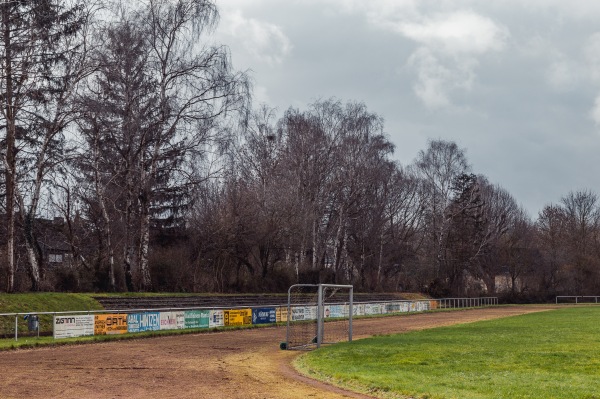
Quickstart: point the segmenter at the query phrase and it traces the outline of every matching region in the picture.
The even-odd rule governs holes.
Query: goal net
[[[298,284],[290,287],[288,291],[288,315],[285,349],[310,350],[322,346],[320,345],[352,340],[353,289],[352,285],[312,284]]]

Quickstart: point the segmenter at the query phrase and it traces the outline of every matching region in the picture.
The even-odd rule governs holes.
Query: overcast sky
[[[396,146],[395,157],[404,165],[411,163],[419,151],[426,148],[428,138],[452,140],[465,149],[474,173],[486,175],[490,181],[506,188],[534,219],[545,204],[557,202],[571,190],[590,189],[600,194],[600,24],[600,2],[584,0],[475,0],[471,1],[416,0],[216,0],[222,19],[214,37],[231,48],[235,69],[249,70],[254,82],[255,101],[267,103],[282,112],[291,106],[303,109],[316,99],[334,97],[344,101],[361,101],[385,119],[385,132]]]

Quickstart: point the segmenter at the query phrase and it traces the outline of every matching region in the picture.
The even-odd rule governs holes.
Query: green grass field
[[[600,307],[571,307],[559,310],[390,336],[382,336],[323,348],[301,356],[295,364],[299,369],[310,376],[382,398],[495,399],[541,398],[572,399],[600,399]]]

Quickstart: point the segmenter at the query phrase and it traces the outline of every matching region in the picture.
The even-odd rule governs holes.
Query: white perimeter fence
[[[598,303],[598,298],[599,300],[600,296],[556,296],[556,304],[563,303],[569,304],[567,303],[581,304]]]
[[[484,307],[498,305],[498,297],[483,297],[481,298],[447,298],[437,299],[438,304],[438,308],[443,309],[458,308]]]
[[[196,329],[235,326],[247,326],[259,324],[271,324],[288,321],[288,304],[275,305],[243,306],[201,308],[178,308],[107,310],[0,313],[1,318],[14,318],[14,339],[18,340],[19,331],[29,330],[31,334],[40,336],[40,317],[45,323],[52,323],[52,332],[55,339],[83,336],[132,333],[161,330]],[[398,300],[370,302],[354,302],[355,316],[364,316],[421,312],[439,309],[451,309],[485,307],[498,305],[498,297],[485,297],[481,298],[450,298],[411,300]],[[0,331],[3,336],[13,335],[11,331]],[[3,323],[5,330],[11,323]],[[348,306],[344,302],[337,305]],[[304,306],[299,303],[292,306]]]

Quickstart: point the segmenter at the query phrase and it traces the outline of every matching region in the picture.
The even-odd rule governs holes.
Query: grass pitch
[[[542,399],[600,399],[600,307],[570,307],[564,309],[494,320],[388,336],[382,336],[323,348],[300,357],[295,365],[302,371],[313,377],[382,398],[479,399],[516,399],[521,398]]]

